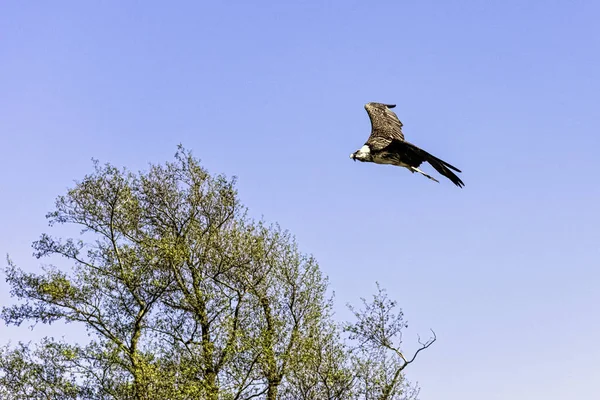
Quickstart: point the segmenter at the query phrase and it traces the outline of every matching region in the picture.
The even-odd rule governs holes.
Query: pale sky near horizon
[[[421,385],[421,400],[472,400],[599,399],[600,275],[600,138],[600,3],[592,1],[441,1],[240,1],[109,2],[2,2],[0,13],[0,251],[26,270],[37,271],[42,262],[31,257],[31,243],[43,232],[54,233],[44,218],[55,198],[92,170],[91,157],[136,171],[172,159],[179,142],[192,151],[210,172],[237,176],[240,196],[255,217],[278,223],[297,237],[301,251],[315,255],[335,292],[339,319],[350,318],[344,304],[372,295],[377,280],[402,307],[410,326],[403,339],[409,351],[433,327],[439,339],[406,370],[408,379]],[[371,128],[363,105],[370,101],[394,103],[408,140],[463,170],[464,190],[443,179],[439,184],[400,168],[351,162],[348,155],[363,145]],[[48,335],[84,335],[74,326],[7,327],[0,323],[0,344]],[[12,302],[3,277],[0,281],[0,306]],[[422,168],[439,176],[429,165]]]

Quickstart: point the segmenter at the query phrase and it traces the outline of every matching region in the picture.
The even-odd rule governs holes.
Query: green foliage
[[[40,344],[33,346],[19,342],[17,346],[11,349],[8,345],[0,349],[0,388],[0,398],[17,400],[42,399],[52,399],[56,398],[65,399],[91,398],[93,392],[78,384],[77,380],[79,375],[74,365],[77,359],[77,351],[65,344],[58,343],[45,339]]]
[[[358,393],[365,398],[392,399],[402,395],[406,398],[415,398],[418,394],[418,390],[407,386],[402,377],[401,372],[411,363],[415,360],[418,353],[432,345],[436,341],[435,333],[427,342],[423,343],[419,340],[421,346],[409,360],[401,351],[402,331],[409,326],[404,320],[402,311],[395,312],[398,303],[389,299],[385,290],[377,284],[378,292],[373,297],[372,303],[362,298],[363,309],[357,311],[354,307],[349,306],[356,319],[355,323],[345,325],[345,331],[350,332],[350,339],[355,341],[359,344],[353,349],[355,370],[358,379],[355,387]]]
[[[9,260],[5,275],[17,303],[2,308],[1,317],[8,324],[18,325],[28,320],[47,324],[59,320],[84,325],[93,340],[86,347],[47,339],[36,345],[19,343],[15,348],[5,347],[0,354],[0,397],[13,399],[38,398],[93,399],[342,399],[365,398],[394,399],[407,397],[406,384],[400,371],[413,360],[406,360],[394,341],[405,326],[401,313],[393,314],[394,304],[380,293],[363,311],[355,312],[357,322],[346,327],[353,347],[344,341],[341,330],[332,320],[331,299],[326,298],[327,282],[313,258],[300,253],[290,233],[249,219],[238,198],[234,180],[208,174],[188,151],[180,147],[173,162],[150,166],[149,171],[136,174],[94,162],[94,171],[57,200],[55,210],[47,215],[50,225],[67,224],[82,229],[80,238],[59,239],[44,233],[33,245],[36,257],[61,256],[68,267],[47,266],[41,274],[26,273]]]

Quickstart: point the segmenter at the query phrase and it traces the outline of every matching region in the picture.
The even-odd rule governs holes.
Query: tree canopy
[[[419,391],[407,384],[402,371],[417,356],[405,357],[400,348],[402,331],[406,326],[402,313],[381,287],[371,302],[363,299],[363,309],[353,311],[356,321],[342,324],[333,320],[333,299],[327,295],[328,283],[314,258],[299,251],[292,235],[278,226],[252,220],[239,200],[234,179],[209,174],[189,151],[180,146],[172,162],[150,165],[148,171],[136,173],[94,161],[94,170],[56,200],[55,209],[47,215],[50,225],[64,224],[82,229],[78,238],[62,238],[43,233],[33,245],[36,257],[61,256],[60,266],[49,265],[39,273],[26,272],[9,259],[4,273],[16,303],[2,307],[1,316],[6,324],[19,325],[28,320],[48,324],[58,320],[82,325],[91,334],[89,344],[69,343],[48,337],[38,343],[7,345],[0,350],[0,397],[15,399],[254,399],[415,399]],[[418,350],[426,349],[435,341],[435,335]]]

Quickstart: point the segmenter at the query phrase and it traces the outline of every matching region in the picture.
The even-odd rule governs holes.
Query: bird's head
[[[349,157],[355,161],[357,160],[363,162],[372,162],[373,158],[371,154],[369,146],[365,145],[358,150],[350,155],[351,156]]]

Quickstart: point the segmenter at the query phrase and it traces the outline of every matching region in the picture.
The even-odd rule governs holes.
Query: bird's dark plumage
[[[450,170],[461,172],[459,169],[412,144],[405,141],[402,129],[403,125],[395,113],[390,109],[396,106],[379,103],[367,103],[365,107],[370,119],[372,127],[371,134],[364,146],[350,156],[355,160],[384,164],[388,164],[405,167],[412,172],[418,172],[437,182],[437,180],[417,168],[424,162],[428,162],[442,175],[446,177],[459,187],[465,186],[462,180]]]

